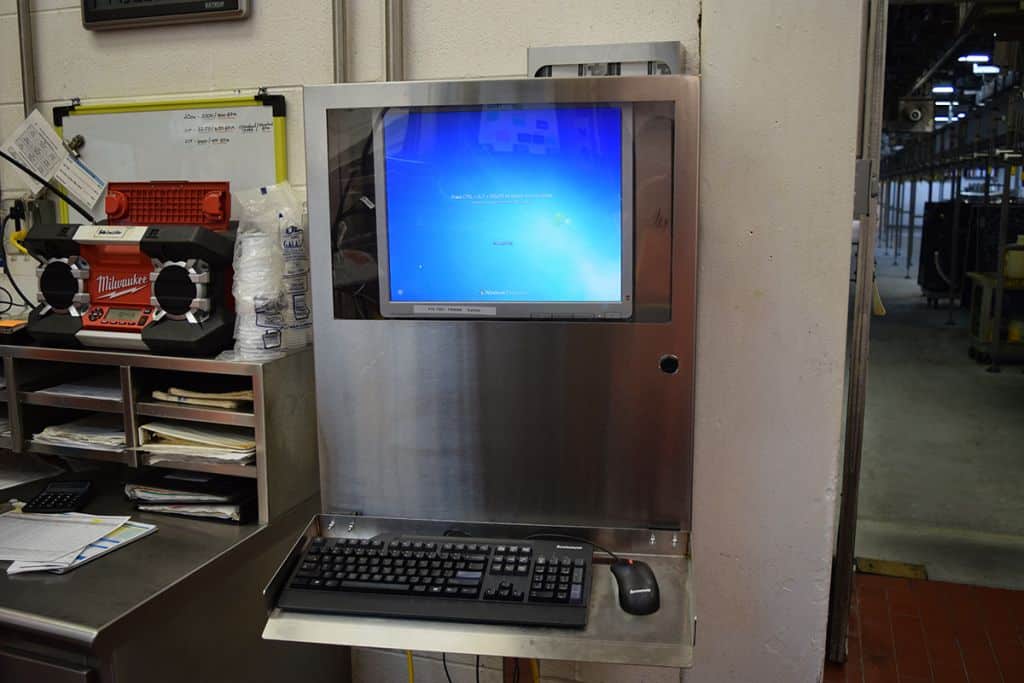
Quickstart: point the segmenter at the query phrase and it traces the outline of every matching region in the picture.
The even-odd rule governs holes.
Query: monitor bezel
[[[597,302],[589,301],[393,301],[391,292],[386,182],[386,158],[384,146],[384,121],[386,112],[398,109],[421,111],[484,109],[491,105],[487,103],[442,106],[432,105],[385,108],[373,113],[374,180],[379,298],[379,308],[382,318],[441,319],[545,319],[628,320],[633,314],[634,272],[634,132],[632,102],[552,101],[500,103],[501,108],[516,109],[591,107],[607,106],[618,109],[621,114],[621,206],[620,239],[621,268],[620,301]]]

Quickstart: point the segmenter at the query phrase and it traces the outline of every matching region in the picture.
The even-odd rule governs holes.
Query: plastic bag
[[[233,291],[236,309],[235,352],[238,359],[265,359],[307,346],[312,340],[312,313],[309,298],[309,266],[305,219],[302,204],[289,184],[285,182],[252,190],[239,191],[235,195],[242,207],[235,247]]]

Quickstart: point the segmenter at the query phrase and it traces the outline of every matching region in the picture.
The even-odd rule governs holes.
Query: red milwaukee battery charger
[[[27,331],[38,342],[63,346],[81,346],[146,350],[161,353],[212,355],[231,344],[234,324],[233,299],[230,294],[235,225],[230,220],[230,194],[228,182],[155,182],[110,184],[105,202],[107,223],[96,225],[66,224],[33,226],[25,240],[25,247],[39,262],[39,306],[31,312]]]

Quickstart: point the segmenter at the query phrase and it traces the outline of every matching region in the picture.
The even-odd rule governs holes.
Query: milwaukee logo
[[[106,275],[101,275],[96,278],[97,292],[99,299],[113,299],[139,291],[148,286],[150,282],[149,277],[137,274],[133,274],[129,276],[120,278]]]

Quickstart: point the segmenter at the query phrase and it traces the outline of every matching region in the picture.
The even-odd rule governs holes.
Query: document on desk
[[[39,514],[15,512],[0,515],[0,560],[43,561],[54,561],[80,550],[113,532],[129,520],[128,516],[70,515]]]
[[[53,573],[62,574],[90,561],[115,550],[156,531],[156,525],[132,521],[127,521],[117,529],[104,537],[54,561],[46,562],[16,561],[9,566],[6,573],[10,575],[22,573],[47,571]],[[79,513],[67,513],[78,517]]]

